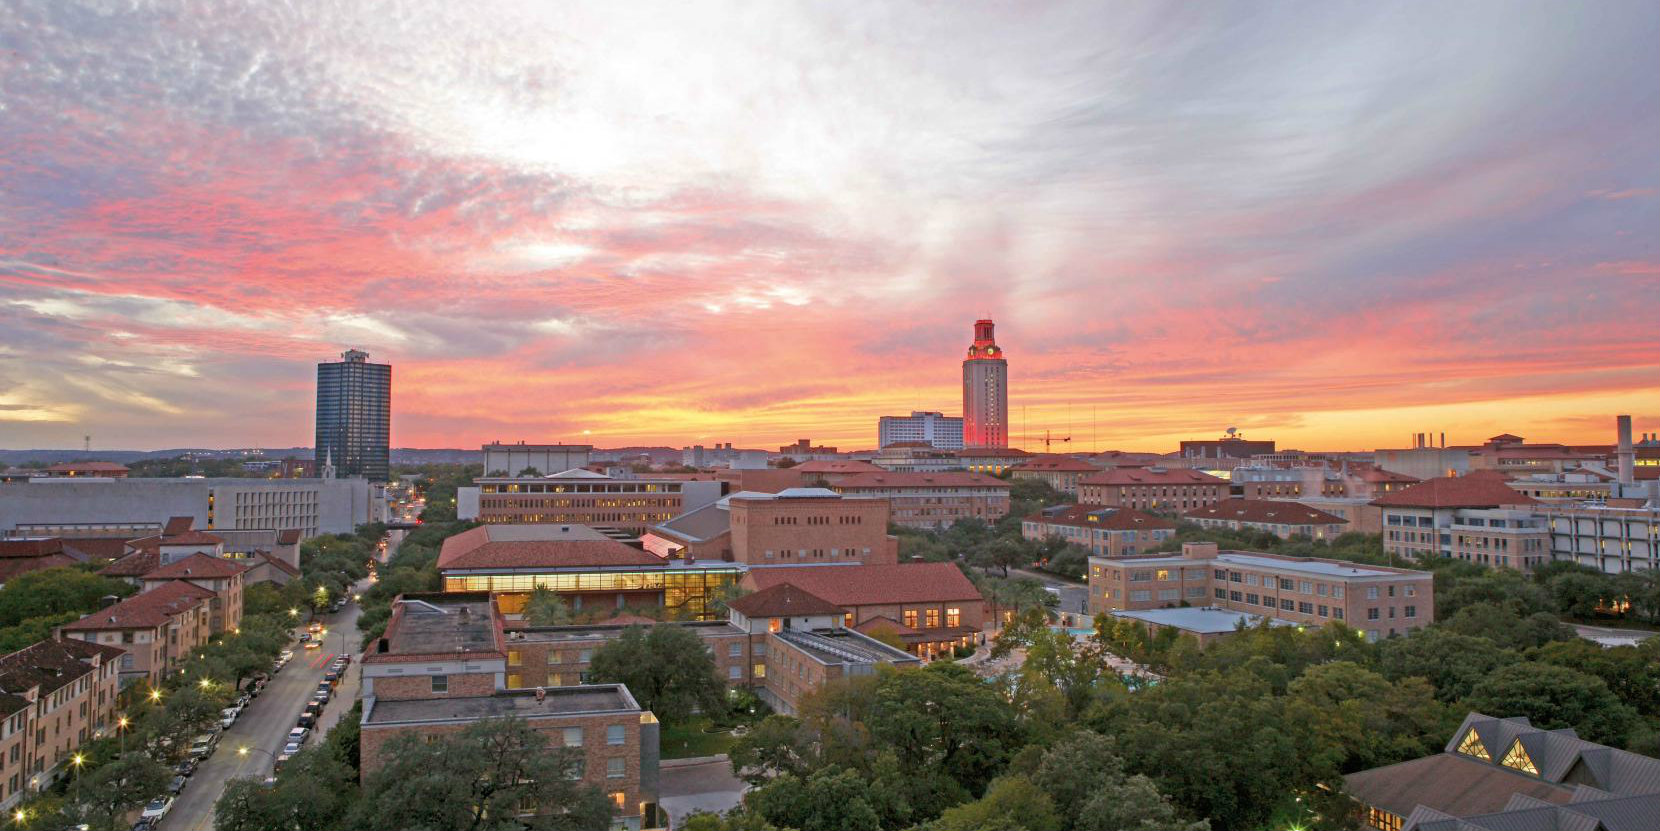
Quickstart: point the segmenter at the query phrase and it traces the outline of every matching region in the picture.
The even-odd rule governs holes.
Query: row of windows
[[[1289,612],[1296,612],[1307,615],[1314,615],[1340,620],[1344,619],[1344,608],[1283,598],[1277,599],[1271,596],[1260,596],[1255,593],[1215,589],[1215,599],[1226,600]]]
[[[612,484],[559,484],[521,483],[499,484],[484,483],[479,486],[481,494],[509,493],[514,494],[525,493],[576,494],[629,493],[652,493],[679,494],[682,486],[678,483],[658,484],[632,483]]]

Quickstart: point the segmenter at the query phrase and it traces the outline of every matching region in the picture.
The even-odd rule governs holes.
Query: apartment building
[[[885,471],[912,473],[933,473],[965,469],[957,450],[939,449],[922,442],[900,442],[882,447],[871,460],[871,464]]]
[[[724,560],[668,559],[619,541],[598,530],[578,525],[490,525],[479,526],[444,540],[437,564],[447,592],[493,592],[507,614],[517,616],[535,587],[544,586],[564,597],[574,610],[619,609],[631,606],[659,606],[678,619],[712,619],[709,599],[740,576],[740,566]]]
[[[1008,470],[1030,458],[1033,454],[1017,448],[969,446],[957,452],[958,461],[962,469],[972,473],[978,473],[990,476],[1000,476]]]
[[[1128,508],[1165,513],[1176,513],[1216,504],[1230,495],[1227,481],[1197,470],[1149,467],[1145,468],[1118,468],[1087,476],[1078,482],[1079,501],[1086,504]]]
[[[141,577],[141,592],[149,592],[175,581],[187,582],[212,593],[209,603],[211,632],[215,634],[238,630],[243,614],[244,575],[250,567],[238,561],[196,552],[184,558],[172,561]]]
[[[65,772],[68,759],[82,746],[114,728],[114,711],[119,683],[119,648],[77,641],[45,640],[0,658],[0,809],[8,809],[31,792],[42,790]]]
[[[802,698],[825,684],[841,678],[873,674],[880,665],[916,666],[919,659],[845,626],[846,612],[839,606],[786,582],[773,585],[729,602],[729,624],[753,638],[765,638],[764,652],[755,658],[756,693],[776,711],[794,715]]]
[[[991,523],[1005,515],[1009,507],[1009,487],[1006,482],[984,474],[960,471],[936,473],[868,473],[847,477],[832,485],[831,489],[844,495],[883,498],[891,502],[891,521],[909,527],[926,529],[947,527],[962,519],[975,518]]]
[[[1539,502],[1510,488],[1504,475],[1488,472],[1459,477],[1439,477],[1381,497],[1371,503],[1382,510],[1383,542],[1386,553],[1411,560],[1434,556],[1454,557],[1497,567],[1507,567],[1527,572],[1550,559],[1550,534],[1546,521],[1535,512]]]
[[[961,450],[964,446],[963,418],[951,417],[936,411],[914,411],[908,416],[880,416],[878,422],[878,448],[884,448],[903,443],[921,443],[927,446],[947,450]]]
[[[1299,558],[1249,552],[1220,551],[1214,543],[1186,543],[1181,555],[1115,559],[1091,557],[1089,571],[1091,613],[1141,610],[1190,605],[1257,614],[1292,623],[1322,625],[1330,621],[1342,621],[1373,639],[1401,634],[1429,625],[1434,620],[1433,579],[1428,572],[1364,565],[1319,558]]]
[[[577,524],[626,530],[637,534],[688,511],[713,503],[722,495],[722,483],[712,480],[688,481],[677,479],[618,479],[583,469],[573,469],[541,477],[487,477],[475,479],[475,486],[457,489],[457,517],[489,524]]]
[[[1102,472],[1103,468],[1070,455],[1045,453],[1034,456],[1010,469],[1014,479],[1038,479],[1044,481],[1054,490],[1077,497],[1079,481],[1088,476]]]
[[[640,707],[624,685],[608,684],[513,690],[507,687],[507,646],[501,619],[488,595],[473,593],[402,598],[396,602],[385,633],[362,659],[361,771],[365,779],[384,764],[390,741],[403,735],[435,736],[458,732],[484,719],[513,717],[548,735],[553,744],[583,750],[582,780],[602,789],[612,801],[619,817],[614,827],[638,830],[655,814],[658,776],[658,720]]]
[[[1572,504],[1548,504],[1540,507],[1539,514],[1546,525],[1550,536],[1550,557],[1556,560],[1566,560],[1597,568],[1609,574],[1660,568],[1660,499],[1627,498]]]
[[[140,593],[63,626],[60,631],[62,637],[121,649],[119,672],[123,685],[141,678],[159,686],[163,676],[212,635],[211,603],[215,593],[184,580],[172,580],[152,590]]]
[[[299,480],[237,478],[118,479],[38,478],[26,483],[0,484],[0,535],[19,527],[161,524],[172,517],[189,516],[197,529],[298,529],[306,536],[351,532],[360,524],[386,519],[385,492],[362,479],[321,479]]]
[[[1050,507],[1024,518],[1022,524],[1022,538],[1039,542],[1051,536],[1058,536],[1070,543],[1083,547],[1092,555],[1104,557],[1134,556],[1162,543],[1174,536],[1176,528],[1174,521],[1130,508],[1077,504]]]
[[[850,497],[822,488],[791,488],[775,493],[740,492],[656,526],[641,537],[642,547],[658,556],[673,559],[718,559],[757,567],[779,565],[832,562],[890,564],[897,561],[898,539],[887,533],[890,509],[887,499]]]
[[[1238,531],[1246,530],[1267,531],[1285,540],[1298,535],[1320,540],[1331,540],[1348,530],[1348,523],[1343,518],[1294,502],[1247,499],[1228,499],[1213,505],[1194,509],[1183,514],[1184,518],[1205,528]]]
[[[787,583],[842,609],[842,626],[868,634],[884,630],[898,638],[912,655],[927,660],[958,647],[983,643],[987,624],[986,604],[982,594],[954,563],[908,563],[879,566],[818,566],[751,570],[739,585],[755,592]]]

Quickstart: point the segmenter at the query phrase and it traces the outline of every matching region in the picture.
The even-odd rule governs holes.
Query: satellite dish
[[[1228,436],[1232,436],[1236,434],[1238,428],[1229,426],[1231,427],[1226,428],[1226,433]]]

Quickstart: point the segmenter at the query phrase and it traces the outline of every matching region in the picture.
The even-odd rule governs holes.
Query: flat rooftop
[[[1092,561],[1126,567],[1217,564],[1224,564],[1319,576],[1354,579],[1363,578],[1410,579],[1417,577],[1432,579],[1430,572],[1405,569],[1390,569],[1340,561],[1314,558],[1283,558],[1237,551],[1223,551],[1212,557],[1188,557],[1180,556],[1115,558],[1091,557]]]
[[[489,718],[511,716],[525,718],[550,717],[640,710],[624,686],[612,684],[546,688],[545,700],[538,702],[533,690],[503,692],[488,696],[389,701],[376,699],[365,714],[364,723],[370,725],[431,721],[472,721]]]
[[[390,648],[384,653],[370,653],[368,659],[383,655],[450,654],[493,652],[497,650],[491,605],[489,599],[443,600],[417,598],[402,600],[397,611],[401,613],[385,633]]]
[[[515,643],[571,643],[605,641],[619,637],[631,624],[600,624],[534,628],[510,630],[506,635],[509,646]],[[675,622],[680,626],[687,628],[701,636],[732,635],[743,635],[746,631],[725,621],[713,622]]]
[[[789,630],[773,633],[777,637],[824,664],[863,663],[900,663],[917,661],[916,657],[843,629],[811,631]]]
[[[1210,607],[1176,607],[1174,608],[1111,612],[1116,617],[1133,619],[1201,634],[1217,634],[1235,631],[1242,620],[1247,628],[1259,625],[1263,618],[1259,615]],[[1269,626],[1293,626],[1297,624],[1275,618],[1269,618]]]

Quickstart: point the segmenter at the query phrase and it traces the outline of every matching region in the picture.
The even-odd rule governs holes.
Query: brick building
[[[846,497],[823,488],[790,488],[777,493],[739,493],[655,527],[641,538],[645,549],[664,558],[720,559],[751,566],[763,566],[841,562],[887,565],[897,561],[898,540],[887,532],[890,508],[886,499]]]
[[[243,613],[244,576],[250,567],[234,560],[198,553],[169,563],[141,577],[141,591],[148,592],[175,581],[183,581],[207,590],[213,595],[209,602],[211,631],[216,634],[238,630]]]
[[[1181,555],[1114,559],[1091,557],[1089,570],[1090,610],[1094,613],[1175,607],[1183,604],[1258,614],[1296,623],[1319,625],[1339,620],[1373,639],[1401,634],[1429,625],[1434,619],[1433,582],[1430,573],[1317,558],[1299,558],[1250,552],[1220,551],[1214,543],[1186,543]]]
[[[1039,542],[1051,536],[1058,536],[1070,543],[1083,547],[1092,555],[1106,557],[1133,556],[1162,543],[1174,535],[1176,526],[1174,521],[1145,513],[1134,509],[1078,504],[1051,507],[1025,517],[1022,523],[1022,538]]]
[[[490,595],[478,593],[400,597],[395,603],[384,635],[373,643],[360,663],[364,707],[361,723],[362,774],[365,778],[384,763],[386,743],[402,734],[437,735],[455,732],[486,718],[517,717],[549,735],[554,744],[584,749],[583,780],[604,790],[617,808],[621,827],[639,829],[657,800],[658,723],[621,685],[567,686],[541,690],[508,688],[508,645],[502,619]]]
[[[215,593],[183,580],[175,580],[90,614],[61,628],[61,637],[118,648],[124,651],[119,660],[119,671],[123,684],[143,677],[153,686],[159,686],[164,674],[181,662],[183,657],[208,640],[212,633],[211,603]]]
[[[1460,477],[1440,477],[1379,497],[1372,504],[1382,509],[1383,544],[1387,554],[1415,560],[1427,557],[1454,557],[1492,566],[1512,568],[1526,572],[1550,559],[1550,534],[1547,521],[1536,513],[1539,502],[1511,488],[1502,473],[1482,472]]]
[[[0,586],[20,575],[33,571],[62,566],[74,565],[87,560],[87,556],[60,538],[53,537],[33,538],[0,539]]]
[[[846,477],[830,488],[843,495],[886,498],[891,504],[891,522],[921,529],[945,528],[962,519],[975,518],[991,523],[1005,515],[1009,507],[1009,487],[1006,482],[984,474],[960,471],[935,473],[899,473],[889,472],[860,474]]]
[[[748,590],[761,591],[788,584],[841,608],[842,625],[869,634],[885,628],[898,637],[912,654],[927,659],[958,646],[982,643],[987,622],[985,602],[980,592],[954,563],[910,563],[881,566],[824,566],[750,570],[740,585]]]
[[[733,600],[729,605],[729,623],[752,638],[764,638],[764,651],[756,657],[754,691],[779,713],[794,714],[803,696],[829,682],[847,677],[873,674],[880,665],[913,666],[920,662],[914,656],[893,648],[844,625],[846,612],[839,606],[788,583],[780,583]]]
[[[1177,513],[1216,504],[1230,495],[1227,481],[1196,470],[1149,467],[1145,468],[1118,468],[1087,476],[1079,481],[1078,490],[1079,501],[1091,505],[1134,508],[1139,510]]]
[[[1230,530],[1253,530],[1266,531],[1284,539],[1300,535],[1319,540],[1331,540],[1348,530],[1348,523],[1343,518],[1293,502],[1246,499],[1228,499],[1213,505],[1194,509],[1183,514],[1184,518],[1206,528]]]
[[[119,648],[77,641],[45,640],[0,658],[0,809],[8,808],[33,791],[40,791],[65,772],[68,759],[85,743],[103,736],[114,727],[114,711],[119,682]]]
[[[621,529],[638,533],[681,514],[714,502],[722,493],[722,482],[710,480],[651,479],[618,479],[579,468],[541,477],[484,477],[475,479],[475,487],[457,489],[457,516],[489,524],[580,524],[596,527]]]
[[[1045,453],[1033,456],[1026,461],[1011,468],[1011,476],[1016,479],[1039,479],[1050,485],[1056,491],[1074,496],[1078,496],[1078,484],[1081,478],[1104,471],[1101,467],[1070,455]]]
[[[576,525],[483,525],[445,539],[437,563],[447,592],[490,592],[497,595],[506,614],[518,615],[535,586],[546,586],[567,600],[574,610],[621,609],[630,606],[658,606],[683,619],[708,619],[716,615],[709,610],[708,600],[723,587],[737,580],[740,570],[737,565],[719,560],[698,561],[672,560],[626,544],[593,529]]]

